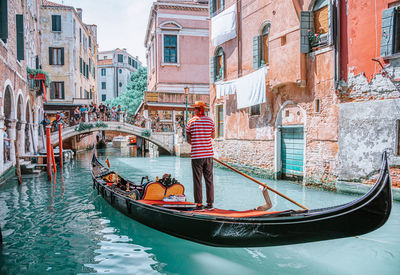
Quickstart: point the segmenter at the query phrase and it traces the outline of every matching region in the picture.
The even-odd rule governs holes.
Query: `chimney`
[[[76,8],[77,13],[80,19],[82,20],[82,9],[80,8]]]

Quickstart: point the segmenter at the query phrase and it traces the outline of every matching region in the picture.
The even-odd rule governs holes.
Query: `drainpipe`
[[[336,91],[339,87],[340,77],[340,65],[341,59],[340,61],[341,39],[340,41],[341,34],[341,30],[340,32],[341,26],[340,22],[341,20],[340,11],[340,7],[341,5],[340,0],[337,0],[336,3],[336,19],[335,17],[336,23],[336,30],[335,51],[335,70],[334,81],[335,89]]]
[[[306,87],[307,72],[306,61],[306,54],[304,53],[300,53],[300,78],[301,76],[300,83],[297,84],[301,87]],[[301,0],[292,0],[292,2],[296,11],[297,16],[300,23],[300,13],[302,9],[300,2],[299,1]]]
[[[237,45],[238,53],[237,72],[237,76],[238,78],[241,77],[242,73],[242,63],[241,56],[242,58],[241,47],[241,1],[239,0],[236,1],[237,15],[237,21],[236,19],[237,25]]]

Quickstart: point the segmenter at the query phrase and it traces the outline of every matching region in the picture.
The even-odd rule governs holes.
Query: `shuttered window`
[[[61,15],[52,15],[52,31],[55,31],[60,32],[61,30]]]
[[[64,65],[64,48],[58,48],[50,47],[49,50],[49,65]]]
[[[225,70],[225,58],[223,49],[220,47],[218,49],[216,53],[215,60],[215,81],[223,80],[226,77],[224,76]]]
[[[209,0],[210,8],[210,16],[213,16],[219,13],[224,10],[224,5],[225,0],[211,0],[210,2]]]
[[[257,104],[259,105],[250,106],[249,108],[249,112],[250,116],[256,116],[261,114],[261,104]]]
[[[17,59],[20,60],[24,60],[24,24],[23,15],[19,14],[17,14],[16,17],[16,32],[17,52]]]
[[[381,46],[381,55],[382,57],[391,55],[398,51],[399,46],[397,42],[400,38],[399,37],[399,31],[397,26],[399,21],[398,20],[398,7],[393,7],[383,11],[382,18],[382,23]]]
[[[270,24],[267,24],[262,30],[261,35],[255,36],[253,39],[253,69],[257,69],[262,66],[269,65],[269,32]]]
[[[106,76],[106,69],[101,69],[101,76]]]
[[[300,18],[300,52],[302,53],[306,53],[310,52],[311,48],[310,45],[310,33],[314,28],[314,24],[313,13],[310,11],[301,11]]]
[[[175,35],[164,35],[164,62],[167,63],[177,63],[177,36]]]
[[[53,99],[63,99],[65,98],[64,93],[64,82],[51,82],[50,91],[50,98]]]
[[[102,89],[106,89],[106,82],[101,82]]]
[[[211,83],[214,83],[215,81],[215,62],[216,64],[215,59],[216,59],[215,57],[211,57],[210,60],[210,77]]]
[[[259,36],[255,36],[253,39],[253,67],[254,69],[258,69],[260,67],[261,59],[261,37]]]
[[[0,39],[2,39],[4,43],[7,43],[8,35],[8,7],[7,0],[0,0]]]
[[[122,64],[123,60],[123,55],[122,54],[118,54],[118,62],[121,62]]]
[[[82,75],[83,71],[83,61],[81,57],[80,59],[80,72]]]

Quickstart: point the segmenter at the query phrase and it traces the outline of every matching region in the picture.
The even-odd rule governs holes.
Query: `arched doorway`
[[[275,166],[275,171],[279,178],[299,178],[303,179],[305,174],[305,149],[306,139],[305,135],[306,113],[303,108],[292,101],[287,101],[280,108],[275,125],[276,129],[275,147],[276,151]]]
[[[16,137],[19,155],[24,154],[25,150],[25,127],[26,121],[23,119],[25,118],[24,113],[24,105],[22,93],[20,93],[17,98],[17,133]]]
[[[14,151],[14,147],[13,140],[5,140],[4,138],[8,138],[12,139],[14,136],[15,124],[13,125],[14,120],[15,116],[14,99],[13,93],[11,88],[8,84],[4,92],[3,111],[5,120],[4,127],[2,134],[3,141],[2,156],[3,163],[7,163],[13,161]],[[5,136],[4,134],[5,131]]]

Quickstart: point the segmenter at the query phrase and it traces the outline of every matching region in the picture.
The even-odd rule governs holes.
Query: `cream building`
[[[97,102],[97,51],[98,47],[97,42],[97,25],[86,25],[82,19],[82,9],[67,6],[43,0],[41,8],[40,24],[42,44],[43,69],[50,74],[51,82],[50,87],[47,92],[47,102],[45,105],[45,111],[50,114],[62,110],[71,112],[75,106]]]

